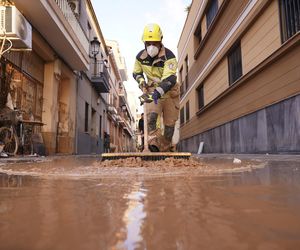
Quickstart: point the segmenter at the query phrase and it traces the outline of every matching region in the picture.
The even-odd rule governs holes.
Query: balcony
[[[126,124],[124,119],[121,115],[119,122],[120,125],[124,127]]]
[[[77,18],[73,12],[67,0],[42,0],[38,1],[34,0],[14,0],[15,5],[32,25],[45,39],[60,57],[61,57],[75,70],[88,70],[89,66],[89,41]]]
[[[128,134],[132,137],[134,137],[134,134],[130,127],[131,126],[126,125],[128,126],[126,126],[123,128],[125,132],[126,130]]]
[[[127,93],[125,88],[123,84],[124,83],[120,83],[119,89],[118,90],[118,94],[120,98],[120,101],[121,105],[122,105],[126,103],[127,103]]]
[[[98,93],[109,93],[110,88],[109,79],[109,73],[103,61],[104,60],[97,61],[99,60],[96,60],[91,64],[92,70],[91,78],[90,79],[94,87]]]
[[[110,113],[112,115],[117,115],[117,113],[118,113],[116,108],[112,105],[109,105],[107,110],[109,114]]]

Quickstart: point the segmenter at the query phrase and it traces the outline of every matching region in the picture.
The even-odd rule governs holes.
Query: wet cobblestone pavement
[[[0,249],[218,249],[300,249],[300,156],[236,156],[243,161],[239,164],[233,164],[233,156],[204,155],[199,161],[166,161],[153,163],[144,163],[133,160],[103,163],[96,157],[49,157],[10,161],[0,160]]]

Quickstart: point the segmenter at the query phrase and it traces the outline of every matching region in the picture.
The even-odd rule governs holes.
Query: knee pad
[[[166,140],[171,141],[174,133],[174,126],[165,126],[164,131],[164,136]]]
[[[147,119],[148,117],[148,131],[152,131],[156,129],[156,124],[158,116],[158,114],[153,112],[151,112],[150,114],[149,112]]]

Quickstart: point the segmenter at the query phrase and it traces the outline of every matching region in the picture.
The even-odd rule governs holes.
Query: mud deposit
[[[25,163],[0,165],[0,172],[12,175],[25,175],[38,176],[44,178],[90,178],[109,177],[126,178],[134,176],[141,176],[145,177],[150,176],[162,177],[167,176],[176,176],[180,175],[189,176],[198,176],[217,175],[227,173],[248,172],[258,168],[263,168],[266,164],[262,162],[248,161],[243,161],[239,164],[234,164],[232,159],[224,160],[220,160],[216,159],[208,161],[195,158],[187,159],[178,159],[168,158],[164,160],[156,161],[143,161],[139,158],[131,158],[116,160],[111,160],[101,161],[97,159],[79,159],[68,157],[62,157],[60,158],[55,158],[52,160],[46,160],[36,163]]]
[[[179,249],[263,249],[300,249],[300,169],[299,162],[270,162],[242,160],[241,164],[234,164],[233,159],[169,160],[154,162],[143,162],[138,159],[131,159],[102,162],[96,158],[57,157],[37,162],[19,163],[8,163],[0,165],[0,249],[8,250],[13,249],[31,250],[48,249],[75,249],[148,249],[152,250]]]

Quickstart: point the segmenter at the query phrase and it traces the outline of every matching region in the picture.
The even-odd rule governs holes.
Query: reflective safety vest
[[[133,76],[135,80],[139,83],[144,80],[146,75],[146,82],[149,87],[157,87],[164,80],[169,81],[173,87],[176,83],[176,73],[178,64],[175,56],[170,49],[162,47],[157,57],[153,58],[150,57],[145,49],[141,51],[137,54],[134,66]]]

